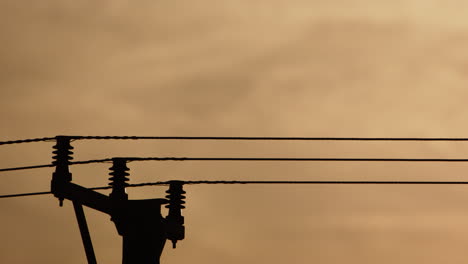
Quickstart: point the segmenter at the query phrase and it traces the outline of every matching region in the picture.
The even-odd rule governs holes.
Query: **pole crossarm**
[[[58,194],[66,199],[71,201],[78,202],[83,205],[98,211],[108,214],[110,214],[112,210],[112,204],[110,199],[108,196],[73,183],[69,183],[62,186],[60,190],[53,193]]]

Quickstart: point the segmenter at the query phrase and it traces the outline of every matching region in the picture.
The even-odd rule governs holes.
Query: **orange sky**
[[[464,14],[468,3],[454,0],[345,1],[261,0],[142,1],[106,0],[60,1],[56,0],[22,1],[5,0],[0,2],[0,65],[2,140],[59,135],[263,136],[466,137],[468,129],[465,121],[468,72],[468,20]],[[464,186],[187,186],[186,237],[174,251],[167,246],[161,263],[322,263],[465,263],[468,234],[468,195]],[[463,158],[467,150],[467,143],[327,143],[150,142],[112,142],[90,141],[74,143],[77,160],[117,156],[346,157],[394,157]],[[268,180],[359,179],[392,180],[464,179],[465,164],[300,163],[147,163],[131,163],[132,182],[178,179],[245,179]],[[71,203],[59,208],[56,200],[49,196],[0,200],[0,235],[0,263],[86,263]],[[120,240],[108,216],[88,210],[87,215],[99,263],[120,263]],[[52,143],[33,143],[0,147],[0,167],[50,163]],[[1,194],[48,190],[52,169],[2,174]],[[107,185],[108,164],[73,167],[74,181],[87,186]],[[132,199],[162,197],[165,187],[128,190]]]

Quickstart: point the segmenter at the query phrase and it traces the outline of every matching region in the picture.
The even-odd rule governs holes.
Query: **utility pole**
[[[59,200],[60,206],[63,206],[63,199],[72,200],[87,258],[89,264],[97,264],[82,205],[93,209],[108,214],[115,225],[119,235],[123,236],[122,264],[159,264],[161,256],[166,240],[170,240],[175,248],[177,241],[184,239],[185,230],[183,217],[180,210],[184,208],[184,198],[183,183],[179,181],[171,181],[167,193],[166,199],[162,198],[139,200],[129,200],[125,189],[129,175],[126,158],[112,158],[113,165],[110,169],[111,176],[109,185],[113,188],[109,196],[99,193],[76,184],[72,183],[72,175],[69,170],[69,165],[73,155],[70,137],[57,136],[54,148],[54,164],[56,169],[52,177],[51,188],[52,192]],[[169,210],[167,217],[163,218],[161,214],[161,207],[164,203]]]

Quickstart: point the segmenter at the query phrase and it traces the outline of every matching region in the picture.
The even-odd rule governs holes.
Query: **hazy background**
[[[403,0],[395,1],[343,0],[312,1],[290,0],[200,0],[196,1],[52,0],[30,1],[0,0],[0,95],[1,140],[58,135],[260,136],[467,137],[468,53],[468,2],[456,0]],[[333,186],[187,186],[186,237],[174,251],[167,245],[162,263],[342,263],[466,263],[468,236],[468,189],[463,186]],[[122,156],[293,157],[391,157],[466,158],[468,143],[258,142],[143,142],[87,141],[74,143],[76,160]],[[312,180],[316,179],[393,180],[466,180],[467,164],[339,163],[258,163],[146,162],[130,164],[132,182],[178,179]],[[0,200],[0,263],[85,263],[85,257],[70,201],[62,209],[51,196]],[[121,263],[121,242],[108,216],[88,210],[87,215],[99,263]],[[53,143],[32,143],[0,147],[0,168],[50,163]],[[48,190],[52,169],[2,173],[1,194]],[[74,181],[89,187],[107,184],[109,164],[72,167]],[[129,189],[131,199],[162,197],[166,187]]]

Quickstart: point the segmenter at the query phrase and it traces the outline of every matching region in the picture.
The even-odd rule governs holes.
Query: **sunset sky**
[[[468,137],[467,109],[465,101],[468,95],[468,2],[456,0],[326,0],[202,0],[198,1],[56,0],[27,1],[0,0],[0,115],[2,122],[0,141],[61,135],[218,136],[356,137]],[[468,186],[267,186],[186,186],[188,207],[184,211],[187,238],[174,250],[167,244],[160,263],[252,264],[257,263],[278,264],[389,263],[466,263],[468,236]],[[468,143],[458,142],[277,142],[75,141],[75,160],[132,156],[246,157],[308,157],[467,158]],[[195,162],[152,162],[130,163],[131,183],[165,180],[466,180],[467,164],[348,163]],[[85,256],[71,202],[60,208],[56,199],[48,195],[0,200],[0,263],[86,263]],[[121,263],[121,240],[108,216],[91,210],[86,210],[98,263]],[[51,163],[53,142],[0,146],[0,168]],[[53,169],[1,173],[0,194],[48,191]],[[72,166],[74,181],[88,187],[107,185],[110,164]],[[127,190],[131,199],[162,198],[167,187],[146,187]]]

